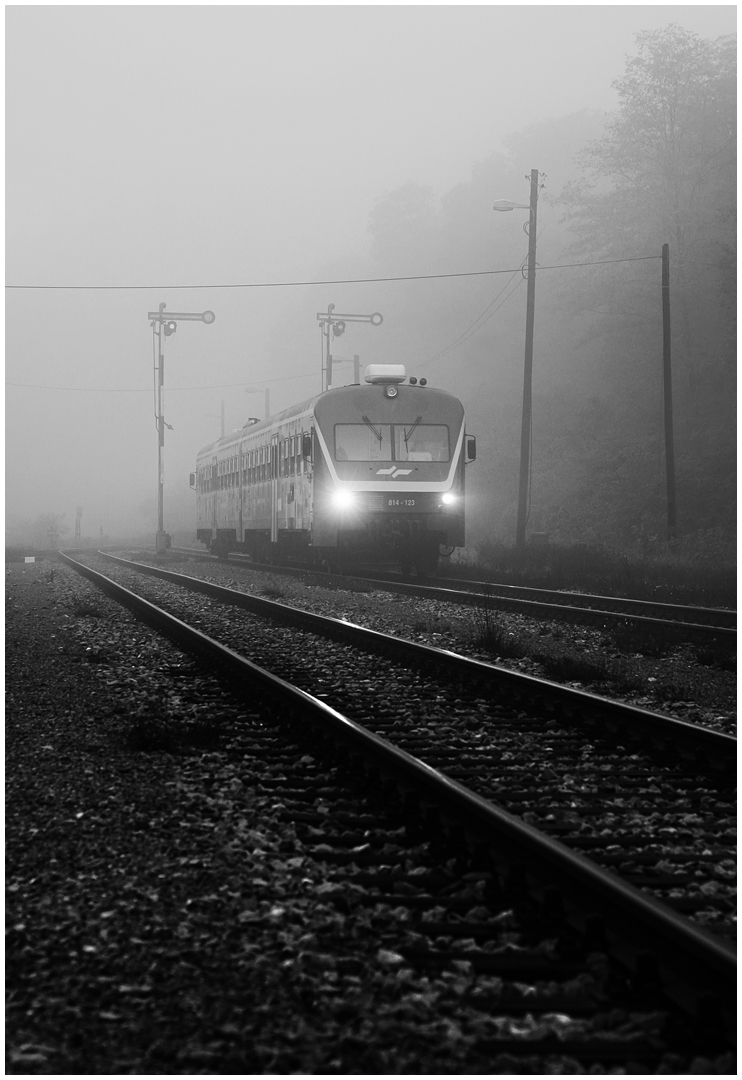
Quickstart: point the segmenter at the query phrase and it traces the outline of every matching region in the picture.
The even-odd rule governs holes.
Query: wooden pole
[[[662,305],[663,327],[663,373],[664,405],[664,428],[666,471],[667,511],[667,528],[668,542],[672,543],[677,536],[674,443],[673,429],[672,377],[671,360],[670,282],[669,255],[669,244],[664,244],[662,248]]]
[[[538,181],[539,171],[534,169],[531,173],[527,285],[527,304],[522,417],[518,511],[516,533],[516,548],[523,548],[525,544],[529,497],[531,461],[532,389],[533,341],[534,329],[536,256]]]

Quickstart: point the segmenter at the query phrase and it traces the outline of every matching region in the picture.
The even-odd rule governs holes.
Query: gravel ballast
[[[447,980],[409,975],[401,988],[399,970],[387,954],[372,962],[338,971],[316,938],[320,929],[340,916],[322,901],[323,867],[308,860],[295,872],[296,833],[286,824],[280,795],[264,794],[257,781],[263,768],[195,736],[186,752],[145,751],[131,742],[139,719],[157,714],[188,723],[194,700],[182,695],[183,657],[66,568],[45,563],[6,566],[7,808],[7,957],[9,1074],[60,1074],[368,1072],[511,1072],[515,1064],[492,1060],[472,1071],[461,1017],[442,1018],[438,1002]],[[200,713],[227,727],[241,718],[235,702],[206,677],[196,686]],[[730,1072],[729,1060],[665,1061],[660,1071]],[[534,1053],[517,1071],[583,1072],[577,1062],[545,1062]],[[341,919],[343,935],[362,954],[363,920]]]
[[[495,597],[483,608],[408,596],[351,579],[334,578],[331,587],[309,578],[252,570],[245,566],[201,561],[177,555],[154,557],[150,552],[130,551],[124,557],[159,566],[231,588],[238,589],[319,614],[344,619],[383,633],[390,633],[535,676],[556,681],[736,736],[736,670],[720,668],[711,655],[707,664],[699,661],[706,653],[689,641],[657,650],[642,630],[627,629],[620,634],[621,650],[616,645],[616,630],[568,625],[558,621],[499,611]],[[604,672],[601,679],[568,675],[571,665],[558,663],[565,654],[585,660],[588,672],[594,662]],[[479,640],[487,624],[495,625],[506,648],[503,653],[483,648]],[[515,642],[524,643],[527,655],[513,657],[510,653]],[[560,675],[560,665],[568,674]]]

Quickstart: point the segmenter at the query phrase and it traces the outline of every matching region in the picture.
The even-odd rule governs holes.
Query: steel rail
[[[712,767],[730,770],[736,767],[736,738],[681,720],[496,665],[465,657],[457,653],[372,630],[350,622],[316,614],[148,564],[137,563],[106,552],[99,552],[102,557],[137,572],[162,579],[287,625],[302,627],[312,632],[349,642],[367,651],[403,656],[406,660],[445,669],[470,683],[474,680],[483,681],[519,700],[538,701],[548,709],[558,707],[591,723],[623,730],[657,742],[666,750],[676,750],[698,763],[699,753]]]
[[[493,608],[532,616],[602,626],[607,624],[632,625],[666,631],[682,631],[693,639],[713,637],[736,644],[736,612],[720,609],[664,604],[627,598],[616,598],[580,593],[564,593],[554,590],[542,590],[501,584],[450,579],[438,579],[439,585],[424,585],[389,577],[367,570],[347,576],[357,580],[382,585],[391,591],[438,601],[473,606],[489,605]],[[309,568],[254,563],[247,557],[234,552],[230,557],[238,564],[260,571],[328,576],[325,572]],[[216,561],[209,553],[177,548],[171,550],[173,554],[185,554]],[[689,621],[689,617],[696,616],[707,621]],[[657,611],[660,615],[650,615],[649,611]],[[334,581],[339,576],[330,574]]]
[[[657,957],[666,994],[683,1008],[697,1008],[701,999],[711,993],[720,998],[729,1023],[736,984],[736,952],[731,946],[667,908],[663,904],[503,810],[302,691],[86,565],[61,552],[63,561],[140,619],[190,653],[198,654],[230,675],[237,691],[258,685],[289,704],[290,711],[361,758],[365,768],[393,779],[396,784],[419,795],[422,808],[438,812],[443,825],[462,825],[472,842],[487,844],[495,864],[514,859],[539,881],[540,889],[558,888],[563,894],[565,913],[572,923],[585,930],[588,919],[597,912],[608,920],[607,933],[611,953],[636,971],[648,950]]]
[[[442,588],[471,590],[483,594],[490,593],[501,596],[552,602],[569,601],[572,606],[599,608],[607,612],[613,611],[618,614],[639,615],[654,612],[665,621],[687,621],[687,616],[695,616],[694,624],[718,628],[736,628],[736,611],[722,608],[715,608],[698,605],[687,605],[617,596],[508,585],[503,583],[439,577],[435,579]]]

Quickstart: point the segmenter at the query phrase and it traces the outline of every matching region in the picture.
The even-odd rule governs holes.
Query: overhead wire
[[[149,393],[150,389],[138,388],[107,388],[85,387],[71,387],[24,383],[12,381],[6,381],[5,386],[25,388],[78,392],[111,393]],[[215,389],[236,387],[245,385],[245,380],[237,382],[180,387],[169,387],[168,391],[183,391]],[[258,379],[253,381],[268,383],[297,380],[316,377],[316,373],[307,373],[303,374],[270,379]]]
[[[324,284],[345,284],[378,281],[398,281],[493,275],[510,272],[511,278],[487,307],[462,334],[443,350],[424,362],[425,365],[448,354],[453,349],[467,340],[487,323],[514,294],[524,278],[520,280],[514,289],[493,309],[498,300],[508,289],[517,273],[522,273],[525,261],[516,269],[469,272],[461,274],[419,275],[410,277],[364,279],[348,279],[331,282],[294,282],[251,285],[173,286],[168,288],[238,288]],[[135,393],[145,392],[137,389],[120,389],[72,387],[63,387],[7,381],[6,386],[76,392]],[[656,255],[649,256],[538,266],[540,270],[645,261],[663,258]],[[142,286],[23,286],[6,285],[6,288],[25,289],[135,289],[150,288]],[[243,385],[242,382],[186,387],[172,387],[176,391],[199,390],[225,388]],[[303,375],[290,376],[257,381],[270,383],[315,377],[311,372]]]
[[[491,310],[498,300],[509,287],[519,270],[515,270],[503,288],[488,306],[466,330],[448,346],[422,363],[428,364],[446,355],[459,346],[463,344],[487,323],[514,294],[522,283],[522,277],[517,283],[515,287],[495,309]]]
[[[523,280],[527,280],[527,275],[523,273],[528,261],[527,255],[518,270],[513,271],[512,276],[503,288],[474,322],[448,346],[434,356],[423,362],[420,366],[424,366],[446,355],[459,345],[463,344],[489,321],[514,294]],[[521,279],[516,286],[497,308],[490,311],[512,282],[515,276],[520,271]],[[523,226],[524,231],[528,236],[528,221]],[[543,234],[544,228],[538,233],[538,240]],[[481,326],[476,325],[481,322]]]
[[[401,281],[434,280],[518,273],[522,267],[504,269],[476,271],[344,279],[307,280],[299,281],[184,285],[32,285],[5,284],[7,290],[29,290],[46,291],[56,290],[79,291],[152,291],[175,290],[276,288],[369,283],[384,283]],[[539,266],[540,270],[600,265],[661,259],[661,254],[641,257],[588,261],[579,263],[557,264]]]

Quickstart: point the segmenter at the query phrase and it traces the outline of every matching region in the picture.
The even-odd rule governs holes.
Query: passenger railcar
[[[370,365],[365,371],[365,383],[331,389],[263,421],[251,420],[243,427],[201,449],[191,483],[197,494],[197,537],[214,553],[246,552],[258,561],[294,561],[340,569],[354,565],[395,566],[428,574],[436,570],[440,556],[465,543],[465,464],[476,457],[475,437],[465,435],[463,406],[452,394],[428,387],[425,380],[408,379],[402,365]]]

